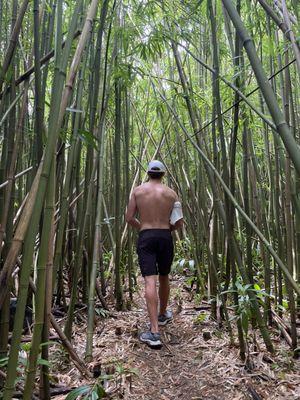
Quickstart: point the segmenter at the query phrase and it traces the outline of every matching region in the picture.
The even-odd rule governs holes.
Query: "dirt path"
[[[215,322],[209,319],[209,311],[197,311],[189,300],[189,293],[183,289],[183,280],[174,279],[171,284],[171,307],[175,314],[174,321],[161,329],[164,346],[159,350],[154,350],[139,342],[137,334],[146,328],[147,320],[145,310],[145,303],[141,292],[135,294],[135,303],[132,311],[115,313],[98,324],[94,341],[94,368],[98,368],[107,373],[113,372],[116,365],[120,364],[125,368],[137,370],[138,374],[130,379],[122,379],[122,390],[111,398],[117,399],[122,398],[128,400],[197,400],[280,399],[300,399],[300,362],[292,359],[285,344],[274,330],[272,336],[278,350],[276,356],[271,356],[265,352],[263,344],[259,341],[257,349],[251,344],[251,358],[253,365],[252,371],[247,371],[238,356],[238,348],[229,347],[229,341],[225,327],[220,330]],[[84,328],[77,328],[74,343],[79,354],[83,354],[85,342]],[[74,369],[68,375],[67,384],[79,384],[77,373]],[[211,332],[211,339],[204,341],[203,331]],[[56,400],[66,398],[62,396]]]

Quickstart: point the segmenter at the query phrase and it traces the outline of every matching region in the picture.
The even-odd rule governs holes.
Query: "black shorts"
[[[169,229],[148,229],[140,231],[137,245],[137,253],[142,276],[161,275],[168,275],[170,272],[174,254],[173,247],[173,241],[171,233]]]

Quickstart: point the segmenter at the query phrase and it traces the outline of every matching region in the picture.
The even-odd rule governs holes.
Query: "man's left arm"
[[[128,206],[127,207],[126,218],[126,222],[133,227],[139,230],[140,230],[141,225],[137,218],[135,217],[137,212],[137,206],[135,197],[135,193],[134,190],[129,200]]]

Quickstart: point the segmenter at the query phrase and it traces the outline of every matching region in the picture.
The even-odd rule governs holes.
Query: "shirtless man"
[[[137,246],[137,251],[139,263],[142,275],[145,280],[145,295],[150,322],[150,331],[140,334],[140,340],[151,346],[161,346],[161,343],[158,325],[164,325],[172,319],[172,313],[167,310],[170,289],[169,286],[169,275],[173,258],[173,243],[171,231],[182,227],[183,221],[181,207],[176,193],[166,185],[162,184],[162,179],[166,171],[165,167],[160,161],[154,160],[149,163],[147,171],[149,178],[148,182],[139,186],[134,189],[129,201],[126,216],[126,220],[130,225],[139,230],[139,236]],[[158,312],[158,297],[156,288],[157,276],[159,274],[159,315]],[[170,223],[170,217],[172,213],[172,221],[176,221],[172,226]],[[173,208],[176,202],[177,209]],[[139,219],[135,218],[138,212]]]

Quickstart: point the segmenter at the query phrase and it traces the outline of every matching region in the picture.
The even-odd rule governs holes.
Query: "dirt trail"
[[[288,348],[276,332],[271,334],[277,349],[276,355],[272,356],[266,353],[263,344],[259,341],[256,351],[251,348],[252,371],[247,371],[238,356],[238,348],[229,347],[229,340],[225,327],[218,329],[217,323],[209,319],[209,311],[197,311],[189,299],[190,295],[183,287],[183,279],[174,279],[171,283],[171,308],[175,314],[174,321],[161,329],[164,346],[159,350],[154,350],[139,342],[138,334],[148,326],[142,290],[135,294],[133,310],[126,312],[114,313],[108,318],[98,322],[94,342],[94,366],[100,367],[101,371],[108,373],[119,363],[128,368],[135,368],[139,374],[129,379],[122,379],[122,389],[112,397],[113,399],[142,400],[197,400],[280,399],[300,399],[300,361],[293,360],[288,353]],[[74,343],[79,353],[83,354],[85,342],[84,328],[77,326]],[[72,369],[65,384],[80,385],[76,370]],[[211,338],[206,341],[203,337],[203,331],[211,333]],[[60,379],[65,380],[66,375],[60,375]],[[199,319],[199,313],[204,314]],[[62,396],[56,400],[66,398]]]

